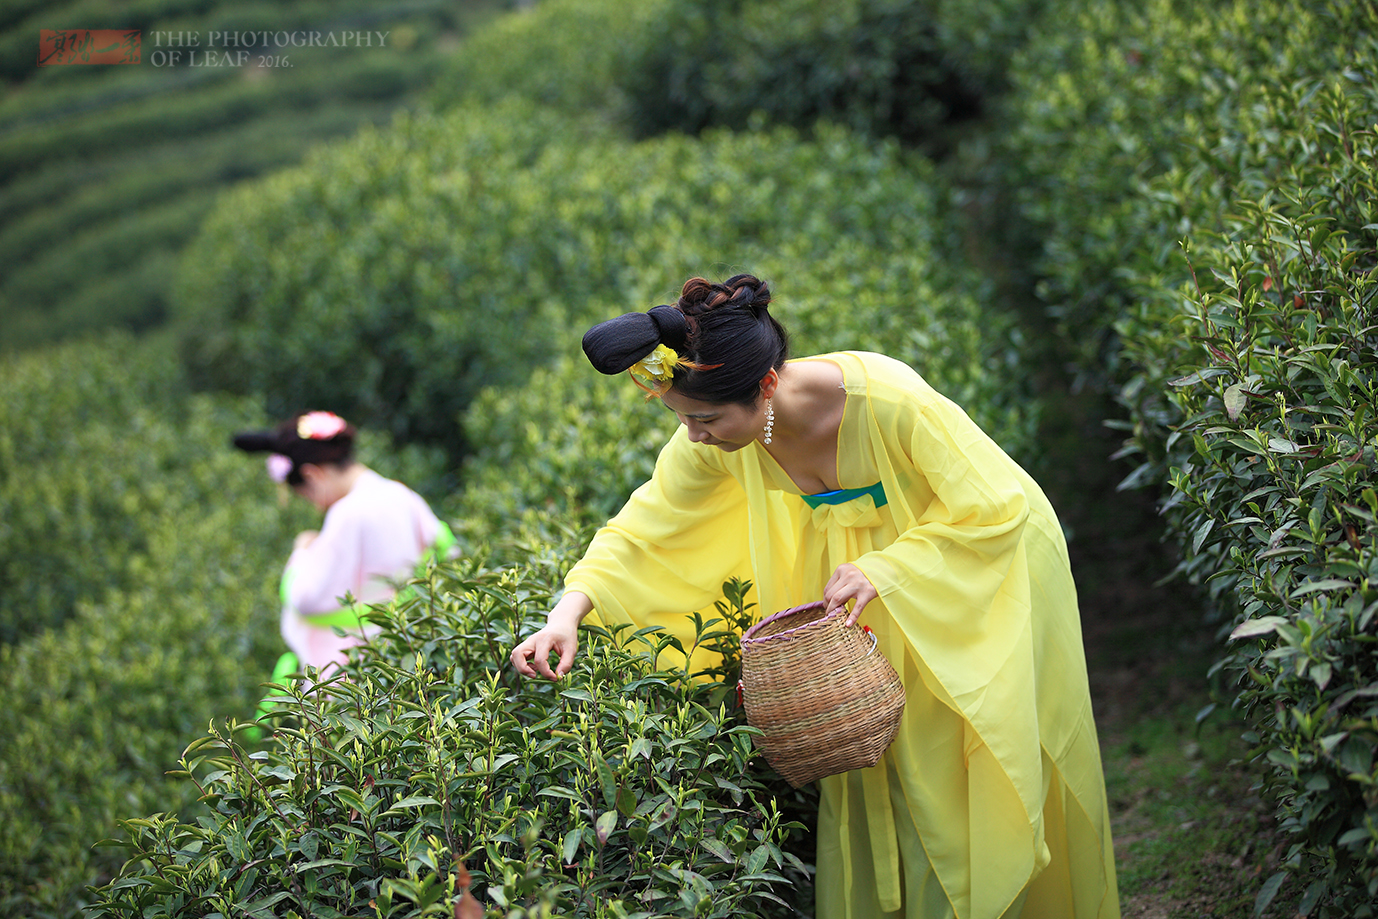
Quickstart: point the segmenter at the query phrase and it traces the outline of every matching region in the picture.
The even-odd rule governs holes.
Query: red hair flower
[[[297,425],[297,435],[304,440],[327,440],[344,431],[347,426],[345,420],[331,412],[315,411],[300,416]]]

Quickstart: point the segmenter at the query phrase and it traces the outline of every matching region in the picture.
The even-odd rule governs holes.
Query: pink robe
[[[311,615],[338,612],[347,593],[361,603],[383,603],[395,593],[391,581],[408,577],[440,532],[440,523],[423,498],[402,484],[368,470],[361,475],[349,493],[328,508],[319,535],[309,545],[295,550],[287,562],[284,580],[286,585],[280,632],[290,649],[298,656],[300,668],[315,667],[323,671],[344,664],[347,650],[365,641],[370,631],[340,635],[334,627],[311,624]]]

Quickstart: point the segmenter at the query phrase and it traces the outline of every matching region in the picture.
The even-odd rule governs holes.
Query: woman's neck
[[[789,362],[779,373],[780,382],[772,399],[775,415],[774,439],[804,442],[820,440],[834,442],[845,402],[845,393],[842,389],[843,377],[840,368],[829,360]]]
[[[803,361],[790,364],[780,375],[780,382],[772,398],[775,419],[771,444],[764,447],[805,495],[839,488],[837,461],[838,437],[847,395],[841,387],[843,380],[840,368],[829,361]]]
[[[346,467],[325,466],[321,468],[327,470],[327,474],[322,481],[323,495],[322,510],[327,509],[335,503],[350,493],[362,475],[367,471],[367,467],[361,463],[355,462]]]

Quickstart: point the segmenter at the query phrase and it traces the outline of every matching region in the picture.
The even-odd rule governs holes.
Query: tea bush
[[[1187,275],[1176,244],[1192,226],[1214,227],[1229,185],[1231,151],[1216,170],[1197,176],[1204,184],[1195,196],[1176,197],[1170,210],[1156,206],[1151,182],[1179,164],[1183,149],[1200,137],[1217,137],[1248,107],[1264,103],[1258,87],[1339,73],[1349,66],[1352,48],[1344,22],[1352,5],[1298,0],[1261,5],[1235,0],[1149,0],[1143,3],[1056,0],[1047,4],[1026,45],[1014,56],[1009,72],[1011,88],[1000,113],[1008,128],[999,144],[1001,177],[1023,223],[1022,244],[1033,248],[1031,273],[1082,378],[1113,386],[1129,376],[1120,364],[1116,322],[1163,286],[1172,288]]]
[[[517,213],[523,202],[539,193],[521,171],[562,124],[529,108],[506,115],[441,122],[425,116],[403,117],[389,132],[369,131],[347,145],[320,150],[304,167],[243,188],[221,204],[188,254],[178,299],[184,331],[184,357],[198,381],[221,388],[263,394],[270,415],[283,415],[301,403],[327,406],[360,423],[406,437],[455,442],[457,414],[479,383],[514,379],[554,335],[541,274],[527,267],[542,263]]]
[[[587,114],[609,126],[625,127],[629,104],[624,86],[629,71],[654,23],[672,9],[672,0],[544,0],[494,19],[468,36],[426,94],[432,105],[442,110],[464,105],[489,105],[514,97],[574,115]]]
[[[513,536],[519,520],[533,515],[541,521],[558,520],[568,527],[599,526],[616,513],[634,489],[650,478],[657,454],[679,422],[657,402],[647,403],[642,392],[624,376],[609,377],[598,373],[581,358],[534,371],[525,386],[508,389],[485,388],[465,415],[465,429],[474,451],[465,461],[465,486],[452,516],[458,521],[456,535],[476,544],[491,544],[493,535]]]
[[[976,280],[933,255],[937,220],[926,164],[836,128],[821,128],[813,142],[785,129],[750,134],[713,133],[698,140],[675,136],[634,144],[580,132],[576,124],[529,104],[510,101],[496,108],[403,118],[392,128],[321,153],[308,167],[246,188],[219,207],[190,255],[179,300],[186,357],[200,381],[263,393],[273,415],[295,404],[319,403],[408,439],[428,439],[462,453],[459,414],[483,386],[525,385],[534,370],[576,353],[579,337],[590,322],[673,299],[684,279],[696,273],[724,277],[740,267],[774,280],[803,352],[816,347],[871,348],[908,360],[969,407],[985,406],[1009,431],[1030,418],[1016,372],[1020,348],[1007,318],[983,313],[975,302]]]
[[[1140,463],[1124,484],[1163,487],[1167,526],[1183,552],[1182,572],[1203,585],[1234,636],[1215,670],[1237,680],[1232,701],[1248,718],[1263,785],[1295,842],[1283,865],[1309,883],[1301,904],[1303,915],[1370,916],[1378,889],[1378,803],[1376,678],[1373,574],[1372,423],[1374,226],[1372,165],[1378,20],[1371,5],[1316,3],[1101,4],[1072,1],[1053,5],[1013,69],[1007,156],[1038,257],[1041,291],[1084,375],[1109,384],[1129,413],[1126,454]],[[1283,880],[1279,873],[1260,887],[1261,913]]]
[[[1374,303],[1378,290],[1378,176],[1374,127],[1378,122],[1378,12],[1357,7],[1316,23],[1355,51],[1344,70],[1328,73],[1284,68],[1239,91],[1241,104],[1183,146],[1171,168],[1149,184],[1143,210],[1162,217],[1214,211],[1218,224],[1186,224],[1183,261],[1192,279],[1144,303],[1118,322],[1131,377],[1124,399],[1134,410],[1134,449],[1144,454],[1141,479],[1166,475],[1172,490],[1164,508],[1169,527],[1184,549],[1183,571],[1208,585],[1233,639],[1215,669],[1237,680],[1234,704],[1247,718],[1262,779],[1284,828],[1296,837],[1283,866],[1310,882],[1300,908],[1302,915],[1372,917],[1378,892],[1378,620],[1378,503],[1373,484],[1378,358]],[[1124,273],[1130,285],[1148,289],[1164,281],[1137,263]],[[1279,887],[1281,872],[1260,890],[1260,909]]]
[[[655,2],[549,0],[529,10],[508,15],[475,34],[458,52],[450,72],[436,83],[430,97],[441,107],[518,96],[573,112],[590,112],[640,138],[672,131],[697,133],[712,125],[743,129],[754,115],[807,130],[821,118],[872,136],[894,136],[915,142],[931,141],[946,124],[974,116],[1003,86],[1003,70],[1039,5],[1001,0],[967,4],[884,0],[848,0],[842,3],[813,0],[659,0]]]
[[[71,915],[81,901],[81,887],[115,866],[113,859],[95,857],[89,848],[122,815],[189,802],[162,778],[188,740],[212,716],[247,710],[278,646],[273,579],[290,543],[293,519],[272,506],[261,469],[227,448],[228,434],[254,417],[247,404],[175,397],[175,363],[127,345],[71,346],[10,363],[6,377],[21,383],[16,413],[3,426],[5,608],[9,642],[0,647],[0,913],[8,915]],[[130,371],[130,360],[146,361],[147,377]]]
[[[426,916],[457,916],[467,867],[475,897],[509,916],[763,916],[783,905],[788,873],[801,876],[807,868],[781,847],[789,830],[755,769],[750,729],[722,705],[722,685],[656,667],[665,638],[585,630],[585,646],[572,674],[557,684],[517,678],[505,660],[514,641],[542,623],[557,571],[546,566],[497,569],[462,562],[431,570],[413,597],[374,614],[383,632],[323,694],[303,695],[298,687],[277,709],[278,729],[268,748],[252,754],[223,729],[191,744],[183,758],[183,776],[208,807],[194,823],[159,816],[122,822],[129,861],[120,875],[96,892],[94,916],[142,918],[151,910],[185,917],[240,914]]]
[[[140,577],[132,565],[148,551],[150,537],[172,521],[194,516],[221,494],[222,474],[234,482],[233,459],[223,448],[228,434],[213,435],[214,451],[225,454],[207,463],[208,442],[188,435],[174,420],[195,411],[202,439],[212,418],[229,425],[232,413],[187,401],[181,372],[166,345],[116,336],[102,344],[74,344],[5,359],[0,365],[0,573],[0,645],[61,624],[74,613],[78,601],[99,599],[108,591],[131,588]]]
[[[945,123],[971,116],[981,103],[975,87],[963,85],[954,50],[943,46],[934,4],[888,0],[847,0],[841,3],[810,0],[744,3],[721,0],[708,3],[674,3],[643,38],[627,77],[633,128],[642,136],[672,130],[697,132],[711,125],[742,126],[758,111],[771,121],[806,128],[822,118],[873,136],[895,136],[910,142],[926,140]]]

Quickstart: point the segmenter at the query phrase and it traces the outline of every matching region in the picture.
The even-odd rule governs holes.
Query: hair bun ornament
[[[328,440],[346,431],[348,426],[344,419],[333,413],[324,411],[314,411],[299,416],[297,420],[296,432],[298,437],[304,440]]]
[[[265,463],[268,473],[272,481],[281,484],[286,482],[295,465],[291,458],[282,454],[270,453],[266,458]]]
[[[609,375],[623,373],[652,352],[663,343],[676,350],[684,347],[688,333],[688,324],[683,314],[676,307],[662,305],[645,312],[628,313],[595,325],[584,334],[582,341],[582,347],[591,364],[600,372]]]

